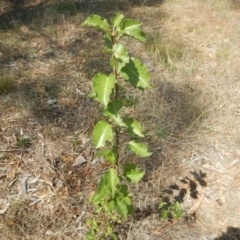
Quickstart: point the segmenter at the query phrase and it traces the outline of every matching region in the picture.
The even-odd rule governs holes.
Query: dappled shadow
[[[201,95],[201,91],[188,85],[176,84],[175,85],[172,81],[162,80],[161,79],[155,89],[151,94],[147,93],[145,98],[142,99],[139,104],[141,105],[141,101],[148,106],[147,110],[144,106],[140,106],[140,111],[139,113],[140,117],[146,126],[151,126],[152,135],[153,134],[157,136],[161,139],[166,139],[166,138],[174,140],[175,139],[180,139],[184,137],[184,134],[191,134],[191,132],[194,132],[198,124],[204,116],[206,108],[205,106],[201,106],[196,100]],[[143,113],[148,111],[148,115]]]
[[[240,228],[228,227],[226,232],[221,235],[221,236],[214,239],[215,240],[239,240],[240,238]]]
[[[138,115],[140,120],[144,125],[147,134],[145,142],[148,142],[150,148],[153,153],[149,161],[142,161],[147,170],[146,178],[150,177],[163,163],[166,168],[169,165],[169,167],[174,168],[173,166],[177,165],[177,161],[174,160],[176,152],[179,148],[179,142],[183,141],[187,138],[194,135],[198,130],[199,126],[206,115],[207,111],[206,106],[202,106],[197,100],[202,94],[201,90],[191,86],[182,84],[177,84],[170,80],[159,80],[157,83],[155,80],[155,89],[150,93],[146,93],[145,97],[139,101],[140,106]],[[162,173],[163,177],[170,173]],[[157,72],[153,76],[160,76]],[[169,162],[170,158],[172,162]],[[180,173],[181,169],[179,169]]]
[[[37,1],[11,0],[11,4],[0,16],[0,30],[8,30],[17,26],[18,25],[30,25],[34,24],[36,28],[37,27],[44,27],[42,20],[45,16],[46,12],[50,13],[48,14],[54,13],[55,17],[54,21],[56,21],[64,15],[66,19],[70,16],[76,15],[79,11],[85,15],[96,14],[100,14],[105,17],[109,16],[115,11],[125,11],[132,6],[143,5],[151,5],[163,2],[161,1],[145,1],[141,0],[123,1],[117,1],[111,0],[107,1],[95,1],[97,0],[89,1],[70,1],[51,3],[52,1],[45,0],[38,3],[34,3]],[[46,22],[45,24],[50,24]]]
[[[62,78],[54,79],[46,79],[42,78],[37,82],[29,84],[23,82],[15,89],[16,95],[20,98],[23,103],[25,102],[28,109],[30,109],[33,115],[38,121],[42,126],[48,126],[50,123],[61,128],[63,132],[73,132],[78,130],[82,130],[86,128],[86,126],[93,126],[94,122],[94,116],[96,116],[96,106],[95,102],[90,99],[77,94],[76,92],[72,92],[71,96],[67,95],[63,96],[64,89],[66,88],[66,82],[62,81],[61,83]]]
[[[8,69],[7,71],[18,80],[15,90],[17,93],[17,97],[27,103],[27,107],[31,110],[35,117],[43,124],[52,123],[61,124],[64,130],[64,125],[73,130],[78,128],[80,123],[85,126],[89,119],[90,113],[87,109],[93,107],[93,101],[84,100],[80,97],[73,94],[77,100],[72,104],[59,102],[67,85],[67,80],[72,78],[71,72],[65,73],[66,69],[71,67],[78,75],[85,74],[85,78],[90,79],[98,72],[111,72],[108,56],[102,54],[102,46],[97,45],[101,37],[101,33],[89,28],[79,36],[79,31],[74,29],[76,33],[67,37],[63,45],[56,34],[54,28],[46,31],[45,27],[53,25],[55,27],[72,20],[75,28],[76,20],[71,18],[80,13],[79,24],[89,15],[93,13],[99,14],[109,19],[115,10],[114,1],[67,1],[63,2],[43,1],[37,1],[12,0],[6,9],[0,13],[0,31],[6,34],[6,42],[3,36],[0,42],[0,64]],[[137,1],[119,1],[118,9],[121,11],[126,11],[133,6],[148,4],[158,4],[162,1]],[[63,63],[63,59],[71,58],[71,65]],[[30,80],[33,76],[31,74],[39,74],[38,80],[35,75],[34,80]],[[47,66],[54,67],[49,73]],[[63,79],[62,74],[66,75]],[[52,99],[54,103],[50,104]],[[15,34],[11,37],[11,33]],[[72,90],[77,86],[73,86]]]
[[[34,50],[29,49],[30,46],[20,43],[28,39],[32,39],[40,37],[46,41],[51,51],[45,54],[41,57],[54,58],[58,57],[54,54],[54,50],[58,51],[60,50],[67,51],[70,53],[76,53],[74,46],[83,47],[81,42],[69,44],[68,47],[61,48],[54,35],[54,27],[52,27],[52,33],[46,33],[46,27],[58,26],[69,20],[71,24],[73,18],[77,16],[78,19],[73,21],[75,25],[78,20],[79,24],[91,14],[99,14],[105,18],[109,19],[117,9],[121,12],[127,12],[132,6],[154,4],[160,3],[163,1],[145,1],[137,0],[132,2],[126,1],[119,1],[118,7],[115,7],[114,1],[73,1],[57,2],[47,1],[47,0],[36,3],[36,1],[12,0],[8,7],[4,8],[4,11],[0,12],[0,32],[7,33],[13,29],[14,37],[11,41],[3,35],[0,42],[0,64],[11,64],[12,61],[18,60],[29,61],[34,57],[31,56],[36,54],[29,53]],[[95,42],[97,40],[92,38]]]
[[[206,177],[207,177],[206,173],[205,173],[201,171],[198,172],[194,171],[190,174],[194,177],[191,179],[187,177],[180,179],[179,183],[177,184],[175,183],[169,186],[162,190],[161,191],[161,199],[158,203],[154,204],[154,207],[148,206],[144,209],[143,210],[137,209],[135,219],[138,221],[147,217],[155,213],[161,214],[162,211],[166,210],[177,202],[182,203],[186,200],[186,196],[189,191],[189,194],[190,198],[194,199],[198,199],[199,197],[198,187],[201,186],[201,187],[205,187],[207,186]],[[160,208],[159,208],[158,204],[159,204],[160,201],[166,203],[165,205]],[[190,216],[189,214],[189,216],[185,216],[185,220],[189,222]],[[172,219],[171,213],[167,218]],[[196,215],[194,212],[194,216],[196,220]]]
[[[47,59],[54,60],[73,58],[77,58],[71,61],[71,65],[77,65],[73,67],[76,72],[84,73],[87,79],[91,79],[96,73],[101,72],[110,73],[109,60],[107,55],[102,53],[101,33],[97,33],[95,30],[89,29],[80,36],[76,35],[70,41],[70,36],[66,41],[65,46],[61,45],[56,36],[44,32],[42,28],[49,24],[53,24],[58,21],[64,14],[65,20],[81,11],[84,15],[88,15],[92,13],[100,13],[108,17],[113,11],[108,1],[78,1],[80,2],[69,1],[53,4],[48,1],[44,1],[36,5],[29,5],[19,4],[15,1],[9,11],[5,12],[0,15],[0,28],[8,30],[17,26],[13,24],[16,20],[19,25],[28,25],[30,30],[34,29],[32,39],[36,38],[37,33],[46,42],[45,44],[50,50],[45,51],[35,46],[37,52],[33,54],[28,52],[33,50],[33,46],[28,49],[15,49],[12,45],[7,46],[0,41],[0,51],[4,53],[0,63],[6,64],[12,61],[21,60],[22,64],[19,68],[19,73],[23,70],[21,67],[28,63],[34,66],[33,61],[43,62]],[[143,107],[138,114],[143,116],[143,123],[147,126],[151,126],[154,130],[154,134],[159,138],[166,138],[179,139],[184,132],[192,129],[194,122],[198,120],[202,113],[202,108],[196,104],[194,100],[197,96],[195,91],[188,87],[176,86],[170,82],[163,81],[158,84],[157,89],[151,97],[155,101],[149,105],[160,105],[154,109],[146,109]],[[50,73],[52,77],[46,76],[46,79],[39,78],[38,85],[42,84],[44,89],[44,93],[39,91],[37,86],[32,83],[28,85],[22,82],[17,89],[24,99],[31,103],[31,108],[35,116],[45,121],[58,122],[62,119],[72,118],[71,122],[81,112],[83,116],[83,110],[79,111],[76,106],[67,107],[57,103],[49,105],[47,101],[59,97],[59,92],[64,90],[61,74],[64,70],[56,68],[55,73]],[[132,1],[129,6],[125,1],[119,1],[119,8],[126,9],[134,4],[139,4],[152,5],[162,3],[162,1]],[[43,23],[44,14],[47,10],[51,16],[51,22],[46,21]],[[156,150],[155,139],[149,138],[152,148]],[[29,36],[24,34],[19,31],[20,39]],[[42,82],[49,82],[50,87],[46,87]],[[142,109],[144,113],[149,112],[149,115],[145,114],[141,114]],[[44,52],[39,56],[39,49]],[[71,78],[70,73],[66,78]],[[80,106],[84,101],[79,101]],[[57,67],[60,62],[56,62]],[[66,64],[66,68],[71,66]],[[47,88],[52,89],[48,92]]]
[[[196,101],[201,93],[199,90],[188,85],[173,84],[175,82],[162,80],[160,83],[158,88],[156,92],[156,104],[160,105],[157,113],[166,124],[162,134],[160,128],[158,132],[163,137],[167,137],[173,135],[179,138],[183,135],[185,131],[190,132],[196,120],[201,120],[201,117],[204,111],[204,106],[200,106]]]

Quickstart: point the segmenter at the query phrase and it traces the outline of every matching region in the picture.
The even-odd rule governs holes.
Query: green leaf
[[[117,44],[119,43],[115,44],[114,43],[113,50],[113,55],[117,58],[123,60],[121,61],[125,63],[129,62],[129,56],[126,48],[121,44]]]
[[[104,115],[108,117],[113,120],[114,120],[115,123],[119,126],[127,127],[127,126],[123,121],[120,116],[119,110],[120,111],[123,107],[123,103],[122,101],[118,99],[108,103],[106,110],[104,111]]]
[[[143,176],[144,176],[145,172],[137,168],[135,164],[129,163],[127,163],[124,165],[123,174],[127,179],[128,180],[133,183],[139,182]]]
[[[123,184],[124,185],[120,185],[119,190],[119,192],[118,192],[120,196],[125,197],[127,197],[129,194],[127,185]]]
[[[130,149],[135,153],[141,157],[147,157],[151,155],[152,154],[150,151],[149,153],[147,148],[144,144],[135,142],[136,141],[130,141],[128,144],[130,145]]]
[[[107,186],[105,175],[104,174],[101,178],[100,182],[98,186],[97,192],[101,194],[102,192],[106,192],[105,196],[108,196],[106,195],[110,193],[109,192]]]
[[[124,203],[125,201],[126,205],[129,205],[130,207],[131,203],[131,199],[128,197],[123,197],[122,199]]]
[[[135,214],[135,210],[132,204],[131,205],[127,205],[128,210],[128,214],[132,215],[133,217]]]
[[[112,43],[111,36],[109,34],[105,34],[103,38],[104,38],[106,48],[108,48],[106,50],[112,49]]]
[[[94,229],[91,229],[90,232],[89,231],[86,235],[86,239],[89,240],[97,240],[97,239]]]
[[[130,172],[132,170],[137,168],[135,164],[131,163],[125,163],[123,169],[123,174],[126,178],[128,172]]]
[[[96,94],[93,90],[88,94],[88,97],[93,98],[97,95]]]
[[[125,80],[130,82],[133,86],[138,88],[140,89],[149,88],[153,88],[153,87],[150,83],[150,76],[148,70],[138,59],[132,58],[131,58],[129,62],[122,68],[120,74]]]
[[[124,202],[119,198],[117,198],[115,204],[115,208],[116,206],[117,212],[118,212],[120,216],[124,217],[126,219],[128,211],[128,209],[126,203]]]
[[[121,70],[125,65],[127,63],[125,63],[120,59],[115,58],[113,55],[110,57],[110,66],[114,69],[116,68],[118,74],[119,74]]]
[[[107,198],[107,197],[110,193],[106,183],[105,181],[107,180],[103,177],[102,177],[97,190],[93,196],[90,200],[90,201],[94,203],[95,206],[99,206],[97,205],[100,204],[103,199]]]
[[[144,135],[143,135],[141,130],[141,126],[139,122],[132,118],[125,118],[124,121],[125,124],[127,125],[129,134],[134,135],[134,134],[140,137],[144,137]]]
[[[113,74],[111,74],[108,76],[104,74],[100,73],[93,77],[93,90],[95,93],[94,99],[101,103],[106,107],[110,99],[110,95],[112,92],[116,82],[116,80]]]
[[[100,148],[104,146],[105,146],[106,142],[107,141],[111,142],[113,139],[113,135],[112,126],[106,122],[104,121],[99,121],[95,126],[93,132],[93,143],[96,149]]]
[[[125,64],[129,62],[129,56],[127,51],[125,47],[121,44],[114,44],[113,49],[113,54],[114,58],[113,61],[115,62],[115,66],[117,66],[117,72],[119,73],[121,70],[125,65]]]
[[[117,234],[112,233],[110,237],[111,237],[111,240],[118,240],[117,236],[115,235]]]
[[[106,19],[98,15],[90,15],[82,24],[82,25],[87,26],[93,27],[97,29],[99,29],[105,32],[109,32],[110,30],[109,25]]]
[[[136,169],[134,170],[133,170],[127,174],[127,178],[130,179],[130,182],[135,183],[139,182],[141,180],[145,173],[143,170]]]
[[[95,230],[98,230],[99,228],[99,227],[95,219],[90,219],[92,218],[88,219],[87,218],[86,225],[90,228],[91,228]]]
[[[174,213],[176,214],[176,218],[180,218],[182,216],[183,212],[182,210],[178,210]]]
[[[97,207],[101,202],[101,201],[107,197],[108,193],[108,189],[105,187],[105,188],[101,190],[103,191],[96,191],[92,198],[91,197],[90,202],[92,202],[94,205],[95,206]]]
[[[103,150],[97,153],[97,156],[104,156],[107,161],[111,163],[115,163],[116,159],[116,155],[117,153],[115,148],[113,149]]]
[[[120,59],[115,59],[115,64],[118,75],[119,74],[121,70],[125,65],[127,63],[122,62],[122,60]]]
[[[119,178],[116,170],[111,168],[109,169],[108,169],[104,176],[107,186],[111,193],[111,197],[113,198],[117,189],[117,186],[119,182]]]
[[[167,205],[167,203],[165,202],[160,202],[158,208],[159,209],[160,209]]]
[[[114,56],[111,56],[110,59],[110,65],[112,69],[114,69],[116,60],[115,60]],[[125,65],[125,64],[124,63],[124,65]]]
[[[104,205],[103,207],[105,211],[105,213],[110,214],[111,214],[114,209],[115,205],[115,202],[112,200],[110,201],[105,204]]]
[[[181,209],[181,206],[179,202],[177,200],[174,205],[175,205],[176,209]]]
[[[165,219],[168,217],[168,210],[162,210],[161,213],[162,218]]]
[[[107,227],[106,225],[104,233],[107,238],[109,235],[112,235],[113,229],[113,225],[111,223],[107,223]]]
[[[119,178],[115,169],[111,169],[111,168],[107,170],[107,171],[102,177],[97,190],[93,197],[91,198],[91,202],[93,202],[95,206],[96,206],[109,196],[110,196],[113,198],[117,189],[117,186],[119,182]]]
[[[112,18],[111,17],[111,22],[113,26],[113,30],[114,29],[119,26],[119,25],[124,17],[124,15],[119,13],[115,13],[117,14]]]
[[[181,208],[181,206],[179,202],[177,201],[171,206],[171,210],[174,211],[174,217],[176,218],[180,218],[182,216],[183,212]]]
[[[100,229],[99,228],[97,221],[94,219],[92,219],[92,228],[96,230]]]
[[[139,21],[132,19],[126,19],[124,20],[123,20],[117,29],[118,32],[121,37],[121,35],[125,36],[129,36],[134,38],[142,42],[144,42],[146,39],[146,34],[140,29],[141,23]]]

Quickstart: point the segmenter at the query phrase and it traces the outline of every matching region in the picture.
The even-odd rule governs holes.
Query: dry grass
[[[144,181],[132,187],[135,207],[146,211],[146,216],[128,222],[116,229],[123,239],[213,239],[220,240],[229,235],[238,239],[240,224],[239,190],[240,186],[239,170],[240,166],[239,135],[240,117],[240,52],[240,32],[239,28],[240,14],[239,2],[227,0],[207,1],[183,0],[168,0],[164,1],[133,1],[134,4],[119,1],[119,8],[127,16],[141,20],[149,38],[144,46],[131,40],[125,40],[132,54],[143,60],[149,68],[154,68],[151,75],[155,89],[143,93],[131,91],[125,93],[132,99],[133,113],[143,124],[147,134],[147,141],[154,154],[148,159],[137,159],[128,155],[147,171]],[[91,85],[91,76],[100,71],[110,71],[107,56],[102,56],[101,34],[91,29],[81,28],[80,24],[89,14],[96,13],[109,17],[114,9],[114,1],[95,1],[90,3],[83,1],[25,1],[21,6],[4,1],[0,1],[0,94],[0,154],[0,238],[5,240],[14,239],[85,239],[86,230],[85,219],[92,214],[92,208],[88,203],[87,198],[96,188],[97,182],[106,167],[103,163],[95,161],[93,148],[89,140],[94,123],[98,115],[97,107],[93,101],[87,98]],[[161,222],[157,214],[148,214],[161,199],[159,191],[196,171],[206,172],[208,179],[208,187],[199,188],[199,200],[194,200],[187,196],[182,204],[186,216],[192,208],[196,209],[196,222],[185,222],[184,217],[179,221]],[[24,139],[31,139],[27,144],[17,144]]]

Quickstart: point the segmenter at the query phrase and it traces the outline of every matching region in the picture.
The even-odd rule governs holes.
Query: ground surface
[[[164,1],[136,1],[132,3],[119,1],[119,11],[124,12],[126,16],[140,20],[148,37],[147,42],[141,45],[133,40],[125,40],[132,55],[141,59],[149,69],[154,89],[143,93],[130,90],[126,95],[132,99],[133,105],[132,114],[141,121],[147,134],[146,141],[154,155],[146,159],[137,159],[129,153],[125,157],[135,162],[146,171],[146,175],[141,183],[132,187],[134,204],[138,211],[135,219],[131,219],[117,229],[120,239],[210,239],[240,239],[240,96],[240,1],[222,0],[168,0]],[[95,13],[108,17],[112,15],[115,5],[110,1],[0,1],[0,189],[0,238],[5,240],[14,239],[83,239],[88,230],[84,222],[94,211],[86,199],[95,191],[97,182],[107,166],[99,159],[95,158],[91,140],[91,133],[98,115],[97,104],[87,97],[91,87],[91,79],[98,71],[109,71],[107,56],[102,55],[101,32],[79,26],[89,14]],[[178,193],[185,215],[178,221],[161,221],[155,210],[156,205],[162,200],[162,190],[170,188],[176,184],[188,192],[183,195]],[[187,185],[180,181],[187,178]]]

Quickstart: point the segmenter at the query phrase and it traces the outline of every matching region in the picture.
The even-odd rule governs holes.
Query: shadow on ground
[[[131,2],[127,1],[119,1],[117,8],[115,1],[111,0],[107,1],[72,1],[72,0],[56,2],[45,0],[36,3],[35,0],[30,1],[18,0],[12,0],[9,2],[7,1],[3,2],[3,9],[0,13],[0,32],[4,33],[13,32],[19,33],[19,38],[12,44],[7,44],[4,38],[1,39],[0,44],[0,57],[1,55],[0,64],[9,64],[10,61],[19,59],[24,60],[29,60],[29,53],[23,46],[19,51],[19,41],[24,40],[23,38],[31,38],[30,34],[23,34],[21,30],[22,28],[27,27],[31,32],[35,32],[39,34],[39,36],[50,39],[51,38],[52,45],[54,45],[53,38],[49,35],[44,33],[43,28],[60,24],[67,21],[72,22],[72,21],[81,23],[85,18],[91,14],[99,14],[108,19],[117,11],[126,12],[133,6],[150,5],[162,3],[162,0],[149,1],[137,0]]]
[[[216,240],[239,240],[240,238],[240,228],[228,227],[226,233],[223,233],[220,237],[213,239]]]
[[[233,0],[229,1],[231,2],[231,7],[234,9],[239,9],[240,7],[240,1],[238,0]]]
[[[93,30],[89,29],[83,37],[76,37],[73,41],[69,41],[63,48],[54,38],[46,34],[42,29],[46,24],[53,24],[59,21],[60,17],[65,16],[65,20],[71,21],[70,17],[82,11],[83,15],[88,15],[92,13],[102,13],[106,16],[110,15],[113,11],[109,3],[114,1],[86,1],[76,2],[70,1],[53,4],[49,1],[44,1],[36,5],[26,4],[26,1],[14,1],[8,11],[0,15],[0,27],[2,30],[9,31],[16,28],[15,21],[19,25],[27,25],[35,30],[45,41],[52,51],[47,51],[40,57],[28,52],[32,49],[18,49],[10,44],[7,48],[1,40],[0,45],[0,52],[3,51],[5,55],[1,58],[0,63],[8,64],[12,61],[20,60],[23,66],[30,64],[37,59],[39,62],[47,60],[56,60],[76,57],[76,61],[72,60],[74,66],[77,61],[84,59],[81,70],[77,65],[72,68],[77,72],[86,72],[88,81],[96,72],[110,72],[108,56],[102,54],[102,46],[95,45],[101,38],[100,34]],[[66,69],[71,66],[58,63],[56,69],[52,70],[51,76],[42,77],[29,83],[22,81],[16,88],[18,95],[26,102],[36,118],[43,123],[61,123],[68,122],[67,126],[74,130],[78,128],[81,121],[83,126],[91,120],[90,113],[87,109],[95,104],[90,101],[86,101],[81,97],[77,96],[75,91],[75,100],[72,99],[73,104],[61,103],[57,102],[49,105],[48,101],[63,97],[70,96],[77,87],[73,85],[71,91],[65,90],[68,86],[69,79],[72,78],[71,71],[65,74]],[[146,126],[154,130],[154,135],[164,139],[170,137],[172,143],[180,137],[198,119],[203,110],[195,103],[196,93],[191,93],[192,89],[176,86],[168,81],[160,81],[154,94],[146,102],[146,106],[150,106],[149,110],[142,107],[143,122]],[[130,5],[123,1],[119,1],[119,9],[126,9],[132,5],[145,4],[152,5],[161,3],[163,1],[133,1]],[[51,23],[47,22],[43,23],[43,19],[46,12],[49,14],[54,13],[51,17]],[[27,69],[19,67],[19,73],[24,80],[28,78],[21,72]],[[150,138],[149,139],[153,150],[159,147],[154,144],[155,139]],[[143,113],[146,111],[151,112],[149,116]],[[20,38],[25,36],[19,32]],[[84,119],[84,114],[89,116]],[[73,120],[79,117],[79,121]],[[79,49],[82,51],[79,56]]]
[[[116,11],[127,11],[132,6],[151,5],[158,4],[162,2],[162,0],[146,1],[142,0],[122,1],[107,0],[103,1],[92,0],[88,1],[74,1],[70,0],[66,1],[61,1],[53,4],[52,1],[44,0],[38,3],[34,0],[30,1],[18,0],[11,0],[10,5],[6,8],[7,10],[0,14],[0,30],[8,30],[15,27],[17,25],[30,25],[34,24],[36,28],[43,27],[41,19],[42,20],[47,12],[53,12],[56,17],[55,21],[60,17],[64,15],[66,19],[71,16],[75,15],[80,12],[87,16],[91,14],[100,14],[106,17],[110,16],[109,14]]]
[[[190,137],[195,135],[202,120],[206,117],[207,111],[207,107],[202,105],[197,101],[201,94],[201,90],[196,88],[192,88],[186,85],[174,83],[174,81],[161,79],[161,75],[155,74],[159,76],[155,85],[156,89],[151,93],[146,95],[145,99],[140,100],[139,115],[140,122],[142,122],[146,131],[147,137],[145,141],[148,143],[150,148],[153,153],[147,161],[143,160],[145,167],[148,171],[147,176],[151,177],[152,173],[156,171],[162,164],[166,167],[175,171],[173,174],[177,174],[176,169],[178,169],[180,175],[182,170],[177,167],[174,169],[174,166],[178,164],[176,157],[176,153],[181,147],[181,141],[184,141]],[[161,172],[163,179],[168,179],[167,175],[169,172]]]

